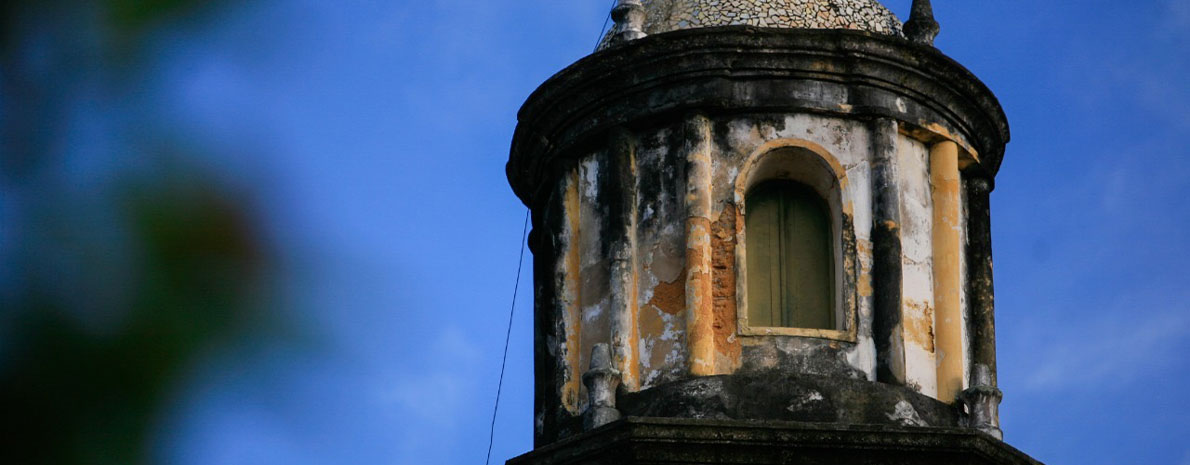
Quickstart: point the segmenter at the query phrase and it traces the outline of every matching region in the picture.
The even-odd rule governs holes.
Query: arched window
[[[831,219],[826,203],[812,188],[788,179],[772,179],[760,183],[749,190],[746,197],[747,311],[749,325],[764,327],[786,327],[836,330],[835,304],[835,262],[832,244]]]

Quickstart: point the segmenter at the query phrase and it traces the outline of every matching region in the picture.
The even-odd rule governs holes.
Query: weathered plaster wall
[[[637,263],[637,236],[639,179],[635,156],[637,144],[636,136],[626,130],[616,130],[612,135],[608,163],[611,175],[607,176],[608,222],[610,226],[607,236],[611,243],[609,253],[612,261],[609,294],[611,317],[611,351],[613,367],[621,373],[621,384],[629,391],[639,390],[639,341]]]
[[[577,170],[564,178],[561,210],[563,226],[557,241],[563,246],[558,269],[560,285],[557,318],[557,331],[554,333],[563,339],[557,341],[558,362],[561,366],[561,405],[572,414],[579,412],[582,406],[581,389],[581,346],[582,302],[581,298],[582,286],[582,240],[581,213],[581,181],[580,174]]]
[[[898,140],[898,166],[901,208],[902,274],[902,328],[905,347],[905,370],[906,384],[926,395],[935,396],[937,392],[934,328],[934,304],[932,266],[932,231],[933,217],[929,179],[929,150],[923,143],[902,135]]]
[[[968,292],[969,286],[967,263],[968,232],[966,219],[968,214],[966,195],[960,195],[960,218],[965,219],[960,224],[960,241],[962,250],[959,255],[961,291],[960,296],[960,312],[962,323],[961,328],[962,364],[964,368],[963,389],[971,387],[971,365],[969,333],[970,316]],[[965,180],[961,185],[960,192],[965,193],[967,189]]]
[[[592,347],[597,343],[606,343],[610,341],[611,320],[609,287],[610,283],[610,267],[612,258],[608,238],[610,196],[616,194],[608,189],[610,182],[614,178],[607,168],[608,156],[607,151],[600,151],[583,159],[577,169],[579,188],[578,215],[579,281],[581,286],[579,294],[581,321],[578,325],[580,340],[578,355],[578,370],[580,374],[589,367]],[[575,410],[581,411],[586,409],[588,400],[583,386]]]
[[[938,367],[938,289],[955,289],[954,280],[934,287],[938,215],[954,208],[932,209],[929,152],[939,141],[954,140],[965,187],[961,236],[946,239],[968,245],[958,259],[960,335],[965,385],[978,384],[984,427],[995,428],[995,357],[988,194],[1009,136],[1007,122],[994,96],[966,70],[934,50],[886,35],[837,30],[781,29],[726,26],[657,34],[592,55],[547,81],[522,107],[507,170],[514,191],[533,211],[536,292],[535,337],[537,428],[539,445],[582,431],[588,400],[582,381],[594,344],[609,343],[612,366],[622,374],[618,397],[629,415],[649,413],[635,408],[664,398],[673,401],[656,408],[682,416],[727,414],[751,418],[768,407],[740,408],[758,385],[784,385],[795,376],[801,385],[837,385],[842,381],[897,393],[867,410],[883,418],[909,393],[942,412],[954,407],[937,401],[939,373],[954,375],[953,367]],[[824,193],[832,210],[841,307],[840,331],[799,328],[751,328],[747,323],[743,217],[745,207],[738,183],[751,159],[771,149],[783,155],[806,150],[826,158],[840,185]],[[841,402],[849,390],[827,392],[790,390],[772,402],[810,400],[803,406],[788,405],[786,419],[832,418],[828,413],[856,406]],[[670,17],[689,22],[701,13],[674,8]],[[736,386],[741,396],[723,396],[716,386]],[[751,2],[722,6],[721,11],[752,8]],[[954,311],[954,293],[941,306]],[[955,422],[939,417],[940,427]],[[982,381],[971,382],[973,369]]]
[[[679,124],[640,132],[637,158],[640,190],[638,198],[638,286],[640,373],[640,388],[644,389],[682,378],[686,371],[687,357],[685,312],[686,308],[685,219],[684,214],[685,166],[682,161],[673,159],[673,151],[682,145],[682,128]]]
[[[872,132],[868,122],[808,114],[788,115],[754,114],[707,118],[698,116],[669,124],[623,131],[604,146],[592,148],[563,172],[551,209],[561,216],[552,233],[555,259],[552,300],[545,303],[557,338],[545,337],[554,366],[559,425],[584,412],[588,401],[581,380],[595,343],[610,343],[625,376],[623,392],[636,392],[701,375],[766,372],[771,371],[876,381],[877,357],[873,336],[873,226]],[[736,186],[750,160],[790,144],[814,145],[827,153],[838,176],[835,229],[843,229],[836,256],[849,246],[855,259],[840,285],[841,305],[854,307],[854,319],[839,326],[854,329],[851,339],[740,334],[738,308],[743,298],[737,253],[743,224]],[[931,229],[933,224],[928,145],[905,132],[896,138],[896,170],[900,215],[902,292],[901,321],[896,330],[904,342],[904,380],[907,387],[931,397],[937,395],[935,327]],[[690,342],[695,310],[709,317],[709,364],[694,364]],[[691,256],[700,261],[703,282],[691,278]],[[966,322],[966,294],[961,295],[962,317]],[[708,298],[691,298],[691,291],[706,292]]]
[[[847,228],[855,243],[857,268],[854,272],[855,287],[840,286],[839,299],[850,298],[855,302],[857,321],[848,323],[857,327],[855,342],[836,341],[778,336],[741,336],[741,343],[744,347],[742,365],[750,369],[785,368],[801,372],[875,379],[875,351],[871,336],[872,289],[870,285],[871,255],[871,223],[870,138],[867,127],[861,122],[805,114],[797,115],[770,115],[724,119],[716,123],[716,139],[718,151],[715,181],[715,214],[736,209],[734,191],[728,187],[734,185],[742,167],[749,158],[759,156],[769,147],[780,147],[783,141],[805,141],[824,148],[841,165],[835,168],[845,175],[845,181],[840,186],[836,228]],[[842,250],[836,250],[836,256],[842,257]]]

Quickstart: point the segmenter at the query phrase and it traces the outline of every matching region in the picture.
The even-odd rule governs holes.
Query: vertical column
[[[962,334],[960,256],[961,251],[960,196],[960,175],[958,169],[958,145],[950,140],[934,144],[930,150],[930,179],[933,208],[932,237],[932,265],[935,313],[938,399],[944,402],[953,402],[963,387]]]
[[[556,235],[558,231],[547,220],[556,217],[557,195],[550,195],[544,205],[533,206],[532,230],[529,235],[529,247],[532,254],[534,294],[533,337],[534,371],[534,412],[536,420],[534,430],[534,448],[552,442],[552,436],[546,437],[547,430],[552,435],[556,428],[557,410],[560,404],[559,364],[553,348],[547,345],[552,343],[552,336],[558,316],[557,291],[554,272],[557,264]]]
[[[872,240],[873,244],[873,335],[877,358],[877,381],[900,385],[905,384],[905,361],[904,344],[901,333],[902,269],[902,248],[900,232],[900,203],[897,180],[897,145],[898,129],[897,122],[883,117],[872,122],[872,190],[874,195]]]
[[[690,118],[685,124],[686,188],[686,266],[687,270],[686,293],[686,314],[688,346],[691,375],[700,376],[714,375],[713,303],[711,273],[712,259],[710,230],[712,201],[711,124],[706,117],[697,115]]]
[[[559,294],[557,298],[559,318],[554,334],[561,335],[562,339],[558,344],[560,370],[562,377],[562,405],[572,414],[580,413],[581,350],[580,346],[582,314],[581,305],[582,284],[581,275],[581,246],[580,213],[581,199],[578,167],[574,167],[563,179],[564,187],[562,198],[562,221],[561,248],[556,276],[558,281]]]
[[[990,193],[993,185],[988,178],[978,175],[967,178],[966,185],[968,229],[967,261],[969,318],[968,328],[970,351],[971,388],[964,392],[964,398],[969,410],[970,426],[1002,439],[1002,434],[999,427],[998,406],[1002,396],[997,387],[997,369],[995,339],[993,278],[993,265],[991,249],[990,212]]]
[[[611,364],[620,372],[622,384],[632,392],[639,388],[638,344],[636,267],[635,256],[636,241],[637,183],[635,156],[635,139],[631,133],[623,129],[618,129],[612,133],[610,160],[613,180],[608,204],[611,228],[610,305],[612,314],[611,323]]]

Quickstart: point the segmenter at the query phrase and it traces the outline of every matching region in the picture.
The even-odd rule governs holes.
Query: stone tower
[[[1010,135],[1006,118],[994,95],[971,73],[932,46],[939,29],[927,0],[917,0],[905,25],[875,0],[620,0],[611,13],[616,23],[596,52],[557,74],[535,91],[521,109],[507,170],[511,186],[532,212],[535,295],[535,449],[510,464],[648,463],[1017,464],[1037,463],[1000,440],[988,197]]]

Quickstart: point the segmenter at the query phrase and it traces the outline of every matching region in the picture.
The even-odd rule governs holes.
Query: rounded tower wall
[[[967,236],[966,179],[991,180],[1009,134],[996,99],[970,73],[936,51],[892,36],[859,32],[757,29],[725,27],[667,33],[597,53],[560,73],[535,92],[522,110],[508,170],[514,189],[533,210],[536,301],[535,316],[537,443],[545,444],[581,431],[594,395],[583,382],[598,346],[606,344],[619,383],[614,397],[624,415],[956,426],[961,410],[954,407],[958,393],[971,386],[970,335],[987,335],[986,327],[970,331]],[[749,320],[748,208],[748,192],[762,181],[776,179],[797,182],[822,197],[829,234],[830,323],[821,328],[757,324]],[[797,257],[779,265],[796,267]]]

